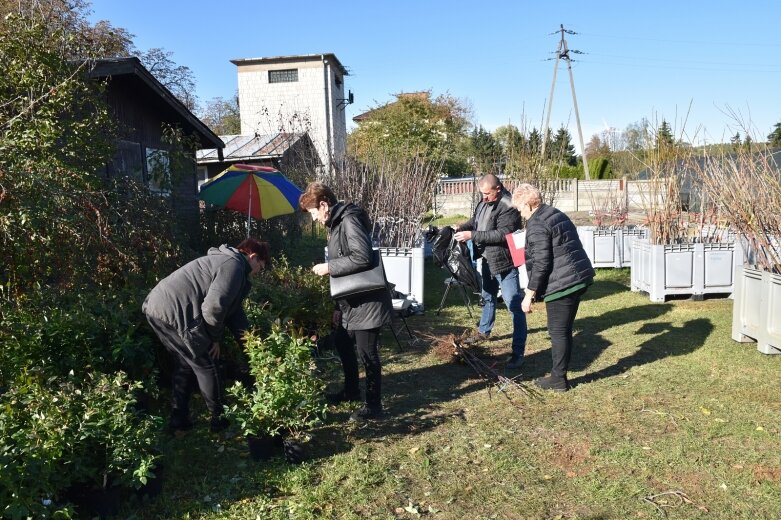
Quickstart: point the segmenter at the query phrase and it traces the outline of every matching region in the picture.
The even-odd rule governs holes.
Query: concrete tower
[[[345,94],[344,77],[349,74],[333,53],[308,55],[239,59],[231,60],[238,68],[238,90],[241,119],[241,134],[247,135],[283,132],[299,133],[307,131],[318,153],[320,161],[326,168],[344,155],[346,147],[346,128],[345,107],[352,100]]]

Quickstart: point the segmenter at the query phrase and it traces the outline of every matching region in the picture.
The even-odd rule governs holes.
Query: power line
[[[665,39],[655,38],[650,38],[631,36],[610,35],[590,33],[577,33],[584,36],[590,36],[606,38],[656,42],[669,43],[682,43],[706,45],[744,46],[753,47],[781,47],[781,43],[766,43],[744,42],[731,41],[727,42],[710,41],[690,40]]]
[[[712,62],[700,61],[696,62],[666,58],[641,57],[639,56],[626,56],[596,53],[588,53],[589,56],[598,56],[623,59],[656,61],[689,64],[716,65],[739,66],[763,66],[763,64],[736,63],[724,62]]]
[[[646,68],[674,70],[700,71],[711,72],[740,73],[752,72],[755,73],[781,73],[781,69],[748,69],[738,68],[729,69],[719,68],[699,67],[695,65],[682,66],[666,65],[659,65],[643,63],[624,63],[592,60],[586,59],[583,59],[572,62],[579,64],[585,63],[605,65],[615,67],[631,67],[635,68],[639,67]]]

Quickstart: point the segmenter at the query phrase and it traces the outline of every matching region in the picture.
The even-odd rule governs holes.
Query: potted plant
[[[709,157],[704,161],[698,171],[705,193],[722,210],[733,229],[737,230],[743,265],[736,266],[732,334],[733,339],[740,342],[756,341],[758,351],[767,354],[781,354],[781,264],[781,216],[777,210],[781,205],[781,152],[762,148],[741,148]]]
[[[12,517],[46,517],[58,511],[71,510],[74,503],[78,511],[103,516],[115,515],[124,488],[141,486],[153,477],[159,456],[156,450],[159,421],[151,416],[135,414],[133,392],[139,383],[131,383],[123,373],[91,375],[81,382],[72,374],[65,378],[39,378],[32,371],[17,379],[12,389],[0,396],[0,462],[4,468],[0,477],[0,501],[3,505],[2,514]]]
[[[254,333],[248,333],[245,338],[245,349],[249,360],[250,372],[254,379],[254,386],[249,389],[238,383],[227,389],[232,401],[226,408],[227,415],[240,426],[248,441],[250,452],[254,459],[261,460],[272,456],[282,437],[288,437],[285,442],[293,442],[303,431],[319,422],[325,414],[326,406],[322,399],[324,385],[315,375],[312,354],[315,344],[307,337],[283,328],[279,323],[275,323],[269,335],[262,337]]]
[[[691,153],[682,159],[680,150],[674,153],[663,146],[653,152],[646,174],[649,184],[648,195],[644,200],[648,238],[634,240],[631,251],[631,290],[648,292],[650,300],[660,302],[670,295],[686,295],[700,299],[706,294],[731,294],[733,290],[733,275],[736,262],[734,234],[719,210],[708,197],[702,195],[694,173],[704,159]],[[675,146],[670,142],[667,147]]]
[[[627,197],[620,192],[610,191],[599,193],[590,193],[592,210],[589,215],[593,225],[589,226],[578,226],[578,235],[588,256],[594,268],[619,268],[631,266],[631,247],[634,240],[640,238],[645,238],[649,235],[647,228],[627,224],[629,215]],[[611,181],[618,183],[623,181]]]

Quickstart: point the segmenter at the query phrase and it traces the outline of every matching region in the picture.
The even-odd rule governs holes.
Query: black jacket
[[[542,204],[526,222],[526,267],[529,279],[527,287],[536,291],[535,298],[542,299],[546,294],[550,294],[566,289],[595,276],[595,272],[583,248],[575,226],[566,214],[549,205]]]
[[[496,201],[489,203],[481,202],[477,205],[473,218],[459,226],[459,231],[472,231],[472,237],[475,258],[483,257],[488,263],[491,273],[495,275],[504,273],[515,267],[514,266],[505,235],[520,229],[520,213],[512,206],[510,193],[503,189],[500,196]]]
[[[341,276],[367,269],[371,264],[372,246],[369,233],[371,223],[365,211],[352,203],[339,202],[331,210],[331,215],[326,225],[330,230],[328,241],[328,262],[330,275]],[[381,290],[357,295],[337,301],[342,314],[342,325],[349,330],[364,330],[378,328],[391,321],[392,304],[389,291]]]
[[[216,248],[211,248],[206,255],[190,262],[159,282],[143,302],[142,310],[146,315],[162,321],[176,330],[180,335],[182,342],[194,358],[207,352],[213,343],[222,339],[226,326],[237,338],[250,327],[241,304],[252,288],[249,279],[250,267],[240,251],[226,245]]]

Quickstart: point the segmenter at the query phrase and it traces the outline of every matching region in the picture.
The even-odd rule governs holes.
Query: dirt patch
[[[553,443],[553,450],[551,458],[551,462],[565,473],[569,478],[590,474],[593,468],[590,463],[590,443],[585,440],[559,436]]]
[[[762,481],[777,482],[781,481],[781,468],[777,467],[771,467],[760,465],[752,465],[752,471],[754,478],[758,481]]]

